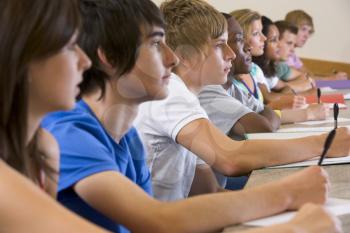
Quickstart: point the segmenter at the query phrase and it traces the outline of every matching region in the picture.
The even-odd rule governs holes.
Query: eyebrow
[[[221,39],[216,39],[215,38],[214,43],[221,42],[226,42],[228,40],[224,39],[220,38]]]
[[[158,37],[164,37],[165,33],[161,31],[155,31],[151,33],[147,36],[148,38],[160,36]]]

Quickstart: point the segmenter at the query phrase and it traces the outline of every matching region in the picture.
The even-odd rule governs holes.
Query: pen
[[[292,88],[290,88],[292,93],[295,95],[297,95],[297,92]]]
[[[334,103],[333,109],[334,117],[334,129],[337,129],[338,123],[339,108],[338,103]]]
[[[336,133],[336,129],[333,129],[328,135],[325,142],[323,151],[318,162],[318,166],[321,166],[325,156],[329,149],[331,145]]]
[[[321,102],[321,89],[319,88],[317,88],[317,94],[318,104],[322,103]]]

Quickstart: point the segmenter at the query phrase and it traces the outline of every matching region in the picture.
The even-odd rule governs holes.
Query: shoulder
[[[44,129],[40,129],[40,131],[38,135],[38,149],[43,153],[50,158],[57,159],[58,161],[59,157],[59,147],[57,142],[51,133]]]

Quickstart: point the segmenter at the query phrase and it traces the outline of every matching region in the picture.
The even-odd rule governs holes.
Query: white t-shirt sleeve
[[[278,84],[279,78],[275,76],[274,77],[268,78],[266,78],[267,83],[270,90],[274,88]]]
[[[195,120],[203,118],[208,119],[208,117],[205,111],[200,105],[198,98],[192,93],[188,89],[180,78],[173,74],[168,84],[169,94],[166,99],[158,101],[151,101],[144,104],[139,108],[143,113],[139,113],[138,121],[148,121],[142,124],[147,124],[148,128],[152,128],[152,130],[157,131],[161,135],[171,137],[175,141],[178,133],[187,124]],[[142,118],[144,112],[147,117]]]
[[[273,80],[271,84],[271,80],[268,79],[270,78],[266,78],[263,72],[259,66],[257,65],[255,65],[256,71],[255,79],[258,84],[262,84],[266,86],[269,92],[271,91],[271,86],[276,86],[278,81],[274,84],[275,80],[274,82]]]

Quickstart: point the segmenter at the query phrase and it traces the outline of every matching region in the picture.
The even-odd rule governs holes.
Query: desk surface
[[[350,165],[332,165],[330,166],[324,166],[324,168],[328,173],[330,178],[331,186],[330,193],[330,197],[350,199]],[[275,180],[299,170],[303,168],[283,168],[279,169],[262,169],[253,171],[245,187],[246,188],[252,187],[266,183]],[[344,232],[350,232],[350,214],[339,217],[343,226]],[[236,232],[242,230],[246,230],[252,228],[247,226],[239,225],[229,227],[225,228],[223,232]],[[339,117],[343,117],[350,118],[350,103],[349,99],[346,103],[348,108],[340,111]],[[307,127],[314,127],[316,126],[308,126],[296,124],[282,126],[283,128],[298,127],[305,127],[307,132]],[[333,124],[323,124],[321,125],[317,125],[316,127],[333,126]],[[340,123],[339,126],[344,125],[348,125],[349,122],[345,123]],[[350,90],[344,90],[343,93],[349,93]]]

